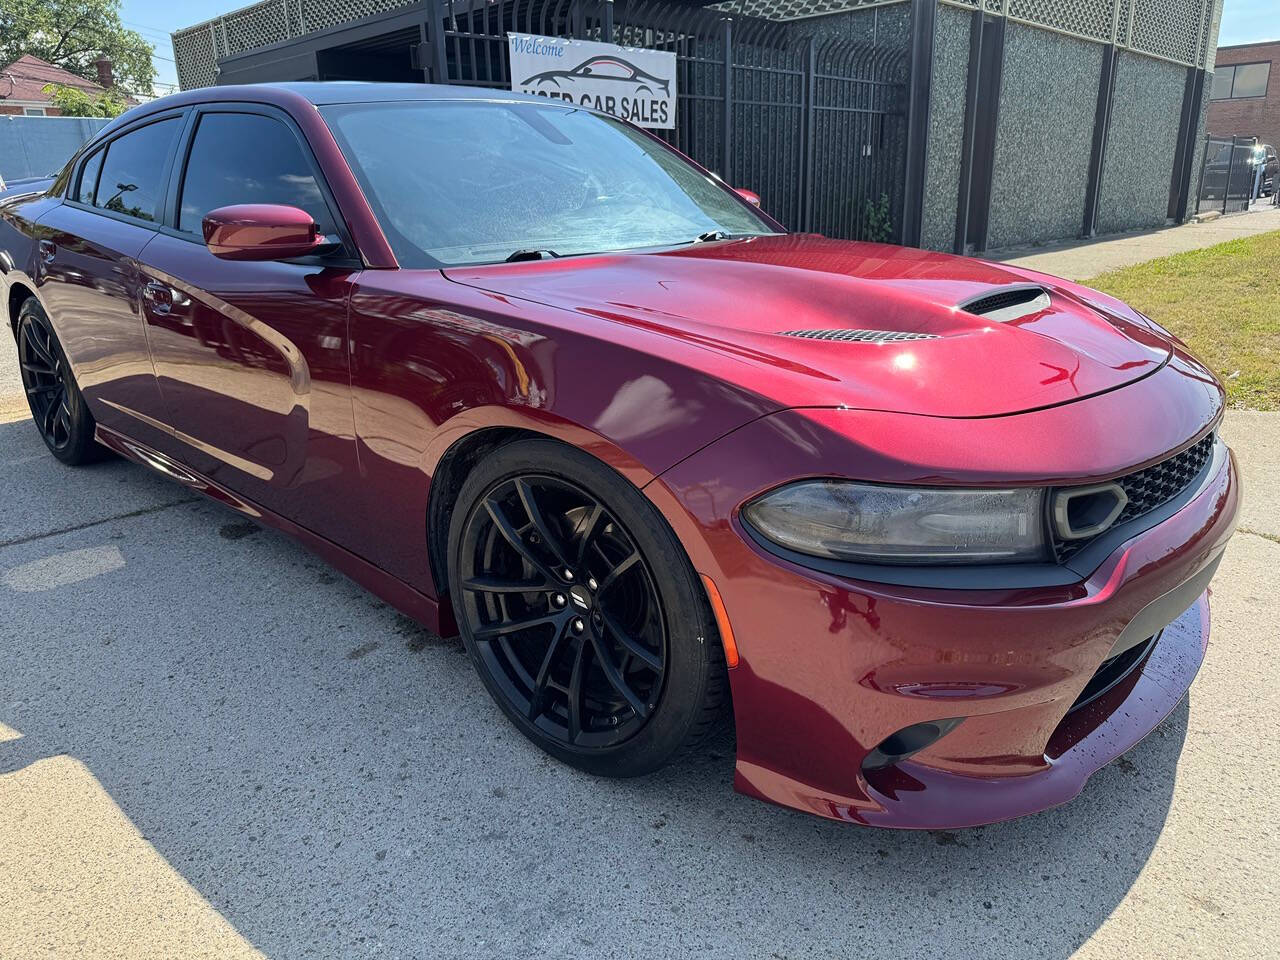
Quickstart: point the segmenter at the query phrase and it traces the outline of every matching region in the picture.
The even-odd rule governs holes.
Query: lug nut
[[[589,577],[587,583],[588,587],[594,592],[598,587],[598,583],[594,577]]]
[[[566,568],[563,573],[563,578],[568,581],[572,581],[574,579],[574,575],[572,570]]]
[[[553,604],[557,607],[564,607],[567,602],[566,597],[562,594],[555,594],[553,597]]]
[[[572,629],[574,633],[581,634],[585,628],[585,624],[581,618],[575,618],[572,622]]]

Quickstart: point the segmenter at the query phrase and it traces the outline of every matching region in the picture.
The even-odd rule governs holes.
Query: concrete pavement
[[[763,805],[731,793],[732,744],[723,739],[689,762],[646,779],[611,783],[552,762],[515,732],[492,704],[458,644],[428,635],[290,541],[123,460],[71,471],[49,458],[29,421],[0,423],[0,957],[558,957],[841,958],[881,954],[908,957],[1273,957],[1280,930],[1275,906],[1280,865],[1280,683],[1277,591],[1280,415],[1232,413],[1226,427],[1245,467],[1250,534],[1238,534],[1213,585],[1213,644],[1191,694],[1150,738],[1093,778],[1078,799],[1054,811],[980,830],[910,834],[854,828]],[[1,347],[0,369],[12,364],[12,348]]]
[[[1280,230],[1280,208],[1268,208],[1244,214],[1228,216],[1204,223],[1193,223],[1124,235],[1101,237],[1088,242],[1072,241],[1038,247],[1017,248],[983,254],[985,258],[1004,262],[1077,281],[1084,281],[1103,273],[1181,252],[1205,248],[1243,237]]]

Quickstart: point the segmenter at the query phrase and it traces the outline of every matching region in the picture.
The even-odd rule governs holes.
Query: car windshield
[[[426,267],[499,262],[515,257],[563,256],[684,244],[712,235],[764,235],[775,231],[732,192],[653,139],[622,122],[570,106],[520,102],[414,101],[329,106],[322,111],[386,232],[401,265]]]

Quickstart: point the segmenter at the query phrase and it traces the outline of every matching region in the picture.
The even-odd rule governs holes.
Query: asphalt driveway
[[[1280,627],[1280,415],[1232,414],[1227,428],[1245,463],[1249,511],[1214,583],[1212,648],[1190,695],[1151,737],[1101,773],[1066,807],[1005,825],[951,833],[891,833],[834,824],[732,794],[732,744],[725,738],[695,760],[638,782],[599,781],[550,761],[514,731],[491,703],[458,644],[425,633],[294,544],[135,466],[117,460],[75,471],[56,464],[26,421],[0,422],[0,956],[534,957],[622,956],[710,958],[1276,956],[1280,862]],[[12,349],[4,345],[0,360],[0,409],[15,410]]]

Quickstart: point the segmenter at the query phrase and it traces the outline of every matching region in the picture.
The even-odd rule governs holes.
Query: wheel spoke
[[[542,713],[546,706],[546,697],[551,677],[551,667],[563,641],[570,632],[567,623],[563,628],[557,631],[548,645],[534,682],[530,697],[529,707],[527,715],[530,721],[536,720]]]
[[[42,430],[46,437],[53,437],[52,432],[60,406],[55,400],[49,404],[43,415],[42,424]]]
[[[506,517],[500,507],[491,500],[486,500],[484,504],[485,508],[496,527],[503,537],[514,550],[550,582],[556,579],[553,573],[528,547]]]
[[[36,396],[60,390],[62,385],[58,383],[30,386],[26,388],[27,395]]]
[[[662,665],[660,657],[644,645],[640,640],[624,630],[608,612],[602,609],[601,611],[604,623],[612,637],[623,647],[626,652],[643,663],[650,669],[656,672],[661,671]]]
[[[547,614],[520,620],[510,620],[477,628],[472,632],[475,640],[490,640],[496,637],[504,636],[534,627],[546,624],[554,623],[562,616],[559,614]]]
[[[549,550],[554,554],[559,565],[563,568],[569,564],[566,553],[562,548],[558,537],[553,534],[537,503],[532,486],[522,478],[513,480],[520,500],[535,529],[538,533]]]
[[[569,743],[576,743],[582,731],[582,703],[583,695],[585,652],[588,644],[584,635],[578,639],[567,697],[567,730]]]
[[[620,562],[600,581],[597,591],[597,595],[602,596],[624,574],[640,560],[639,552],[634,550]]]
[[[473,592],[488,593],[526,593],[543,592],[551,589],[551,585],[544,579],[535,581],[510,580],[501,578],[485,577],[474,577],[462,582],[462,588]]]
[[[69,438],[70,434],[70,414],[64,405],[59,411],[58,416],[55,422],[55,426],[61,426],[64,432],[64,436]]]
[[[609,683],[616,691],[622,695],[639,717],[644,718],[648,716],[648,704],[635,693],[622,675],[598,636],[593,632],[591,636],[591,643],[597,662]]]
[[[25,339],[32,350],[42,362],[43,362],[52,370],[56,370],[57,366],[57,362],[50,348],[45,345],[40,343],[36,338],[28,334]]]
[[[604,514],[604,508],[599,504],[595,504],[586,518],[586,522],[582,526],[582,532],[578,544],[575,565],[580,567],[584,564],[589,547],[594,538],[597,529]]]
[[[32,375],[47,377],[53,377],[57,375],[55,370],[50,367],[43,364],[39,365],[29,362],[20,363],[21,369]]]

